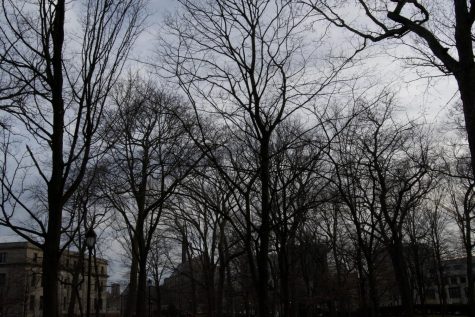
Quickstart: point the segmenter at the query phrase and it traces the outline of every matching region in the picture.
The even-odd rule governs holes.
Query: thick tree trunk
[[[450,69],[454,74],[457,81],[461,97],[469,146],[472,159],[471,163],[473,176],[475,176],[475,93],[474,89],[475,79],[475,66],[473,50],[472,31],[472,20],[471,15],[468,11],[466,2],[454,0],[455,22],[455,37],[456,47],[459,59],[456,69]]]
[[[472,256],[472,252],[471,250],[467,250],[466,254],[467,276],[467,293],[470,316],[475,316],[475,308],[474,289],[474,280],[472,268],[472,262],[473,264]]]
[[[216,294],[214,280],[214,270],[209,263],[207,265],[208,267],[205,273],[206,275],[207,292],[208,312],[208,317],[215,317],[216,311],[216,297],[215,299]]]
[[[457,80],[461,96],[464,115],[465,122],[465,126],[467,133],[467,137],[470,151],[472,159],[471,162],[472,171],[472,175],[475,175],[475,108],[475,91],[472,90],[475,84],[475,70],[470,72],[464,72],[459,75],[461,76],[455,76]]]
[[[155,290],[156,290],[155,304],[154,307],[156,308],[156,312],[155,315],[152,316],[157,317],[161,317],[161,289],[159,285],[159,282],[156,282]]]
[[[222,317],[223,315],[224,288],[226,275],[227,257],[226,259],[225,245],[226,247],[225,238],[224,227],[225,226],[221,225],[220,232],[220,241],[218,245],[219,261],[218,274],[218,278],[216,292],[216,305],[215,309],[217,317]]]
[[[148,312],[147,307],[148,309],[147,296],[147,277],[146,268],[147,256],[146,252],[142,251],[139,257],[140,258],[139,265],[138,279],[136,307],[136,312],[135,317],[146,317]]]
[[[191,300],[190,304],[192,304],[186,308],[190,309],[192,314],[196,316],[198,305],[197,289],[195,273],[193,265],[193,258],[190,250],[188,247],[188,242],[186,251],[187,257],[187,263],[188,265],[187,272],[184,272],[188,277],[190,281],[191,287]],[[184,236],[184,241],[187,240],[186,236],[185,238]]]
[[[463,106],[467,135],[471,156],[472,177],[475,177],[475,100],[475,92],[473,87],[475,87],[475,70],[460,73],[460,76],[456,76],[459,86]],[[469,309],[471,317],[475,317],[475,311],[474,284],[472,269],[471,271],[471,265],[467,267],[467,281],[468,279],[467,292]],[[471,255],[472,249],[471,244],[471,232],[469,231],[465,235],[466,254],[467,256],[467,265],[472,262]],[[469,219],[467,222],[468,231],[471,227]],[[470,220],[470,214],[468,216]]]
[[[425,300],[425,283],[423,270],[425,269],[422,266],[421,259],[420,255],[418,251],[416,251],[415,256],[415,261],[414,261],[416,277],[417,281],[417,285],[419,296],[419,300],[421,305],[425,305],[426,301]]]
[[[59,262],[59,243],[55,243],[55,239],[48,239],[49,240],[45,247],[43,265],[43,316],[47,317],[51,316],[54,317],[58,316],[58,309],[59,305],[58,296],[58,284]]]
[[[226,286],[226,292],[224,296],[227,300],[226,301],[228,305],[227,304],[226,315],[228,316],[235,317],[235,305],[234,301],[235,297],[234,295],[233,278],[232,273],[230,269],[229,269],[225,271],[226,278],[225,276],[226,282],[225,281]],[[229,258],[228,249],[229,251],[226,240],[225,241],[226,249],[225,247],[226,258]]]
[[[60,258],[60,245],[62,218],[63,196],[63,172],[64,164],[63,159],[64,107],[63,92],[62,53],[64,38],[65,0],[58,0],[55,7],[55,13],[53,23],[53,32],[51,36],[53,44],[52,69],[53,73],[48,75],[49,83],[52,90],[53,128],[51,141],[52,161],[51,177],[48,186],[48,199],[49,207],[47,232],[44,244],[42,270],[43,268],[43,316],[48,317],[57,317],[59,313],[58,309],[59,305],[58,298],[58,281]]]
[[[137,274],[138,276],[137,280],[135,316],[138,317],[145,317],[148,312],[147,293],[147,271],[146,273],[147,266],[148,250],[145,245],[144,228],[145,218],[143,210],[144,210],[144,198],[145,196],[141,190],[142,194],[140,196],[141,198],[137,200],[138,210],[139,210],[135,233],[136,235],[134,241],[136,241],[136,253],[138,270]]]
[[[469,313],[471,317],[475,316],[475,309],[474,286],[474,281],[472,264],[473,262],[472,254],[473,250],[471,235],[472,233],[471,218],[471,214],[470,210],[466,210],[464,205],[465,212],[464,217],[466,219],[465,226],[464,239],[464,243],[466,259],[466,264],[467,286],[467,295],[468,299]],[[472,191],[472,188],[468,189]]]
[[[379,316],[379,298],[377,289],[376,274],[374,266],[374,264],[369,262],[368,267],[369,290],[370,302],[371,302],[370,306],[371,316],[375,317]]]
[[[475,65],[473,49],[473,37],[472,32],[473,20],[472,16],[473,4],[469,11],[466,1],[454,1],[455,21],[455,40],[458,57],[458,63],[452,68],[448,67],[455,77],[457,82],[462,102],[466,131],[471,157],[472,177],[475,177],[475,76]],[[475,316],[475,305],[473,279],[471,264],[472,260],[472,249],[471,242],[470,221],[468,221],[468,228],[466,238],[470,244],[466,244],[467,260],[467,273],[468,285],[467,289],[468,303],[471,317]]]
[[[138,262],[135,256],[132,256],[131,268],[130,270],[129,281],[127,299],[126,298],[125,316],[132,316],[132,312],[135,308],[135,306],[137,295],[137,284],[138,266]]]
[[[258,279],[256,287],[258,310],[258,317],[266,317],[269,315],[268,290],[268,281],[269,277],[268,266],[268,261],[270,226],[270,214],[271,210],[269,184],[270,184],[270,165],[269,148],[270,136],[267,132],[261,139],[260,152],[260,170],[261,192],[261,224],[258,232],[260,243],[260,247],[257,253],[257,263]]]
[[[393,245],[389,246],[389,251],[391,258],[395,275],[401,299],[402,311],[402,315],[408,317],[414,317],[413,296],[412,289],[409,281],[409,277],[407,265],[405,260],[401,242],[397,242]]]
[[[278,257],[279,262],[280,284],[281,298],[283,309],[282,314],[286,317],[290,317],[291,315],[290,295],[289,286],[289,271],[287,257],[287,250],[285,244],[286,238],[282,237],[280,251]]]

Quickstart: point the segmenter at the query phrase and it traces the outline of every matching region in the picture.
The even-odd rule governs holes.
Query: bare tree
[[[439,302],[442,306],[442,313],[446,313],[447,295],[445,290],[446,282],[446,278],[445,267],[442,261],[450,256],[448,244],[449,240],[448,237],[451,236],[450,225],[450,217],[443,207],[443,203],[445,199],[444,187],[435,189],[429,196],[423,209],[423,211],[426,217],[430,231],[429,234],[429,244],[434,253],[433,257],[435,262],[434,268],[435,270],[432,279],[437,287]]]
[[[296,289],[299,273],[298,269],[299,259],[296,248],[298,248],[298,232],[304,224],[310,212],[319,210],[318,206],[324,202],[326,197],[322,194],[328,182],[315,171],[324,169],[322,157],[328,144],[317,137],[315,132],[311,135],[305,133],[299,122],[286,121],[277,128],[274,146],[273,171],[271,181],[271,191],[272,209],[271,220],[273,232],[272,240],[277,260],[275,271],[275,293],[279,295],[279,301],[274,308],[285,316],[292,316],[292,301],[295,306],[304,304],[299,297]]]
[[[94,136],[102,116],[102,110],[111,88],[120,72],[143,22],[141,11],[144,2],[135,0],[107,1],[83,0],[75,12],[79,12],[78,22],[73,20],[73,9],[65,0],[36,2],[3,0],[0,26],[0,74],[2,85],[0,99],[6,103],[8,112],[18,125],[16,131],[21,131],[24,138],[19,151],[15,154],[11,146],[5,151],[1,176],[2,192],[2,209],[1,224],[10,228],[18,234],[43,249],[44,307],[43,315],[53,317],[58,316],[58,277],[63,207],[78,187],[85,173],[95,140]],[[39,211],[26,194],[28,185],[36,182],[42,183],[46,189],[47,205]],[[21,222],[25,214],[34,224],[33,228]],[[70,34],[68,21],[80,25]],[[27,170],[26,174],[15,173],[21,170]],[[68,43],[70,36],[76,38]]]
[[[243,204],[239,207],[243,223],[241,234],[248,257],[248,262],[258,304],[258,316],[265,317],[271,312],[268,301],[269,273],[268,258],[272,232],[271,222],[272,206],[270,185],[273,165],[275,134],[278,126],[311,104],[316,96],[334,83],[341,69],[348,65],[345,58],[334,64],[324,62],[320,73],[306,69],[307,60],[314,57],[303,43],[303,32],[309,14],[302,11],[302,6],[292,1],[269,0],[249,1],[221,0],[214,3],[182,0],[181,10],[176,17],[171,18],[168,24],[169,38],[173,39],[162,46],[161,54],[164,58],[165,70],[177,79],[200,117],[205,112],[211,113],[228,133],[226,142],[218,142],[223,148],[225,158],[219,161],[211,156],[222,176],[242,198]],[[203,141],[211,138],[203,133],[196,138]],[[232,151],[239,147],[243,148],[240,152]]]
[[[432,68],[438,70],[444,75],[453,75],[458,85],[465,122],[465,128],[472,160],[471,165],[472,173],[475,174],[475,123],[475,94],[473,90],[475,83],[475,64],[473,48],[473,25],[475,21],[475,3],[471,1],[456,0],[448,1],[394,0],[375,1],[358,0],[347,3],[351,8],[340,1],[324,0],[303,1],[334,25],[345,29],[359,36],[365,43],[368,41],[377,42],[389,39],[405,39],[408,46],[415,50],[416,55],[408,59],[412,65]],[[353,20],[348,13],[356,11],[360,13],[360,19]]]
[[[379,229],[379,234],[391,258],[400,293],[404,314],[408,316],[412,316],[412,289],[409,283],[409,279],[403,246],[404,237],[403,226],[410,211],[419,208],[422,201],[433,186],[430,170],[431,159],[430,154],[430,144],[423,137],[424,132],[418,131],[413,122],[403,125],[397,124],[392,117],[391,100],[385,108],[375,113],[369,113],[367,117],[370,127],[369,134],[363,138],[361,143],[368,169],[367,177],[374,181],[374,186],[367,200],[377,204],[371,205],[371,210],[378,219]]]
[[[413,209],[409,211],[405,221],[404,228],[406,239],[406,248],[407,260],[412,282],[413,288],[415,291],[414,301],[422,305],[426,305],[427,289],[430,284],[430,270],[434,268],[434,252],[429,248],[428,240],[431,228],[430,224],[427,220],[427,214],[422,211],[426,204],[421,204],[417,209]]]
[[[475,218],[475,190],[474,192],[475,181],[472,175],[471,165],[466,153],[458,147],[453,147],[457,153],[453,153],[453,157],[446,169],[447,181],[448,202],[444,206],[449,214],[453,217],[457,225],[464,255],[466,259],[467,290],[467,294],[469,309],[471,316],[475,316],[475,291],[474,278],[472,266],[473,262],[473,252],[475,245],[473,236],[474,232],[474,226],[473,222]]]
[[[188,136],[188,132],[193,132],[193,123],[184,103],[177,96],[156,89],[151,84],[132,76],[131,78],[118,86],[114,97],[116,109],[110,116],[103,140],[108,143],[109,149],[108,160],[110,175],[102,184],[103,193],[112,208],[118,211],[127,231],[132,255],[132,263],[129,288],[129,296],[126,314],[130,314],[135,302],[136,316],[144,316],[146,295],[147,260],[154,234],[160,222],[162,214],[167,202],[177,187],[202,158],[203,154],[196,150],[194,143]]]
[[[172,248],[171,243],[161,235],[156,235],[151,244],[150,255],[148,258],[147,271],[154,285],[154,292],[151,296],[149,288],[149,295],[148,293],[149,301],[149,306],[152,301],[154,307],[158,308],[154,316],[161,317],[161,285],[160,285],[165,277],[173,272],[173,264],[170,255]]]
[[[360,308],[367,312],[368,316],[379,316],[379,296],[377,284],[377,264],[381,251],[381,245],[378,233],[379,221],[371,211],[371,202],[366,200],[365,193],[372,184],[372,180],[366,177],[366,165],[361,154],[360,144],[355,139],[355,135],[359,135],[362,124],[361,117],[356,116],[342,131],[328,147],[328,160],[332,167],[332,173],[321,175],[327,177],[335,193],[335,198],[333,204],[339,205],[341,227],[346,227],[355,247],[355,265],[360,277]],[[383,92],[371,102],[360,100],[354,102],[363,104],[362,109],[372,107],[386,98],[387,94]],[[340,129],[341,122],[336,122],[331,130]],[[370,294],[367,301],[366,293]]]
[[[375,238],[381,241],[391,260],[405,316],[413,316],[413,295],[410,283],[407,260],[403,245],[406,237],[404,227],[411,210],[417,210],[433,185],[433,178],[430,172],[431,156],[430,142],[424,138],[420,127],[414,122],[401,123],[395,118],[396,112],[392,94],[383,94],[374,105],[362,111],[355,123],[358,127],[352,130],[352,141],[339,144],[343,151],[335,154],[336,160],[332,158],[338,171],[335,183],[352,215],[350,219],[356,227],[363,231],[358,234],[359,244],[367,248],[365,257],[369,264],[374,264]]]
[[[97,263],[96,251],[101,248],[107,232],[106,227],[111,224],[112,220],[111,214],[101,200],[99,184],[100,184],[99,178],[104,176],[101,174],[107,170],[97,162],[90,162],[95,165],[88,169],[82,182],[71,198],[64,207],[64,216],[63,241],[68,241],[68,251],[72,249],[77,252],[77,261],[64,263],[62,260],[61,270],[68,273],[67,277],[61,279],[61,283],[71,289],[68,303],[67,314],[71,317],[75,315],[78,308],[81,313],[85,310],[84,304],[80,291],[86,279],[92,279],[95,277],[93,284],[99,285],[99,273],[88,275],[86,263],[87,263],[87,246],[85,242],[85,236],[87,231],[91,229],[98,233],[97,242],[94,247],[94,272],[98,272]],[[98,294],[97,298],[101,298],[103,289],[96,287]]]
[[[227,207],[230,194],[216,183],[216,176],[207,173],[201,176],[194,175],[193,179],[188,182],[180,192],[181,197],[177,200],[176,207],[170,216],[173,224],[178,232],[179,242],[185,246],[181,265],[187,267],[185,271],[180,273],[185,274],[195,286],[197,294],[204,294],[204,298],[207,309],[207,316],[220,316],[221,312],[224,278],[224,271],[219,273],[219,269],[226,269],[225,259],[220,258],[224,255],[222,242],[225,238],[226,228],[226,213],[223,209]]]

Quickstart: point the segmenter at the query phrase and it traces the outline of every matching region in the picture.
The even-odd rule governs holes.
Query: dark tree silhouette
[[[43,250],[43,277],[44,281],[43,316],[58,317],[58,274],[61,251],[61,228],[63,221],[63,207],[75,192],[85,175],[89,159],[93,153],[94,138],[109,92],[121,70],[138,33],[143,19],[142,13],[143,2],[134,0],[106,1],[87,0],[79,2],[79,20],[74,22],[72,4],[63,0],[30,2],[21,0],[3,0],[0,18],[0,76],[1,80],[0,99],[3,108],[16,124],[16,131],[25,137],[20,145],[21,151],[12,145],[12,135],[5,139],[9,144],[5,144],[2,171],[0,177],[2,187],[0,224],[8,227]],[[34,175],[46,190],[47,204],[40,211],[27,195],[27,187],[35,182]],[[68,22],[80,24],[74,35],[79,43],[66,41],[72,34],[67,29]],[[33,225],[28,227],[23,221],[26,213]]]
[[[258,316],[265,317],[270,313],[268,293],[270,275],[268,261],[272,232],[272,205],[271,188],[276,131],[281,124],[299,112],[303,113],[306,106],[313,108],[312,103],[315,97],[336,82],[341,70],[347,66],[349,59],[344,58],[333,64],[324,57],[320,73],[306,68],[307,58],[313,58],[308,52],[303,40],[304,24],[309,15],[302,10],[302,5],[291,1],[269,0],[250,1],[222,0],[213,3],[182,0],[179,14],[168,21],[169,41],[165,41],[160,52],[168,75],[175,76],[199,116],[209,112],[226,132],[218,143],[222,149],[220,158],[209,156],[222,175],[244,203],[239,206],[242,217],[241,233],[258,305]],[[198,138],[201,143],[213,139],[203,132]]]
[[[154,88],[152,84],[143,81],[136,77],[132,77],[123,83],[119,84],[114,95],[116,108],[110,115],[105,127],[104,142],[108,143],[109,153],[106,158],[110,176],[102,182],[103,193],[111,206],[120,213],[124,227],[127,231],[132,255],[128,302],[126,313],[131,314],[135,303],[136,316],[145,316],[146,299],[147,261],[154,233],[159,225],[166,203],[179,185],[200,161],[204,154],[198,151],[188,133],[192,133],[194,123],[185,104],[176,96]]]
[[[458,0],[445,1],[395,0],[374,1],[360,0],[346,2],[327,0],[304,0],[312,9],[320,14],[334,25],[346,29],[363,39],[364,43],[368,41],[377,42],[390,39],[407,39],[409,46],[415,50],[416,55],[408,60],[415,66],[432,67],[442,72],[443,75],[450,75],[454,77],[457,83],[463,110],[467,138],[472,159],[471,164],[471,172],[475,175],[475,93],[473,88],[475,84],[475,64],[473,46],[474,39],[473,30],[475,19],[475,5],[474,1]],[[344,14],[355,10],[361,14],[359,19],[354,20]],[[409,35],[414,35],[415,39],[411,41]]]

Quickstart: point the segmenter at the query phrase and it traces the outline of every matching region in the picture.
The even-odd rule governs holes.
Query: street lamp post
[[[88,263],[88,275],[87,296],[87,308],[86,317],[90,317],[90,299],[91,277],[91,263],[92,251],[95,245],[96,241],[96,234],[92,228],[90,228],[87,232],[85,238],[85,242],[89,252]]]

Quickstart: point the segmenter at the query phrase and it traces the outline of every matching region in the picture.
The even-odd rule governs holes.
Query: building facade
[[[0,317],[34,317],[42,315],[42,296],[43,292],[42,281],[42,250],[28,242],[15,242],[11,243],[0,243]],[[88,277],[87,270],[87,257],[78,252],[64,251],[61,260],[61,270],[59,276],[58,309],[62,316],[75,316],[86,310]],[[106,309],[107,261],[97,258],[92,258],[91,293],[90,299],[91,312],[103,314]]]
[[[443,262],[443,268],[444,276],[441,285],[437,285],[433,283],[427,288],[427,302],[430,304],[437,304],[442,303],[441,292],[443,292],[442,296],[445,296],[447,304],[468,304],[467,268],[466,258],[455,258]],[[475,271],[475,262],[472,266],[472,271]]]

